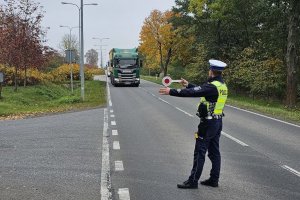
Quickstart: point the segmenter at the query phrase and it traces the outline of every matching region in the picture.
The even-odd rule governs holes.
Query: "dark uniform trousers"
[[[194,159],[193,166],[190,177],[189,176],[189,181],[196,183],[200,178],[204,165],[206,152],[208,151],[208,156],[212,164],[212,168],[210,172],[210,178],[214,181],[218,181],[219,179],[221,163],[221,157],[219,149],[219,141],[222,129],[222,119],[203,119],[198,126],[198,138],[196,138],[196,141],[194,153]]]

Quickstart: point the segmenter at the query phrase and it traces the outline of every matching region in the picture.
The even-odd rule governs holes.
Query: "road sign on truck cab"
[[[111,83],[115,86],[122,85],[128,85],[139,86],[140,82],[140,69],[142,66],[142,62],[139,55],[138,50],[137,48],[129,49],[125,49],[113,48],[109,53],[109,62],[110,66],[109,67]]]

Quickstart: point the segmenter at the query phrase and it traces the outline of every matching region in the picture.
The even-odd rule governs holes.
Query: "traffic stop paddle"
[[[171,85],[172,83],[177,82],[179,83],[183,80],[172,80],[170,76],[165,76],[162,80],[162,84],[167,87]]]

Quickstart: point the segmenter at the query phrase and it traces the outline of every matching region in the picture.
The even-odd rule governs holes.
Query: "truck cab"
[[[138,87],[140,83],[140,70],[142,63],[139,57],[138,51],[137,48],[129,49],[119,49],[115,48],[111,50],[109,54],[110,58],[110,68],[109,66],[110,73],[110,77],[112,85],[116,86],[121,85],[132,85]]]

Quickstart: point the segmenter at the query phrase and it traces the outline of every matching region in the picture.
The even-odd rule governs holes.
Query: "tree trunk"
[[[172,54],[172,48],[169,48],[167,55],[166,62],[164,68],[164,76],[166,76],[168,71],[168,66],[170,62]]]
[[[15,71],[14,82],[14,91],[16,92],[18,88],[18,84],[17,81],[18,83],[17,72],[18,72],[17,67],[15,67]]]
[[[24,74],[25,72],[24,77],[24,87],[26,87],[27,83],[27,68],[25,64],[24,69]]]
[[[159,43],[159,47],[160,59],[161,71],[160,69],[161,73],[164,72],[163,57],[162,52],[162,46],[160,42]],[[165,73],[164,74],[164,76],[166,76]]]
[[[286,56],[287,74],[287,78],[286,99],[286,106],[291,107],[295,106],[297,99],[297,66],[298,62],[297,55],[297,51],[298,47],[296,46],[297,44],[297,40],[300,39],[300,38],[297,33],[297,26],[300,22],[298,14],[300,2],[298,0],[294,0],[291,5],[292,7],[289,18],[288,27],[287,49]]]

